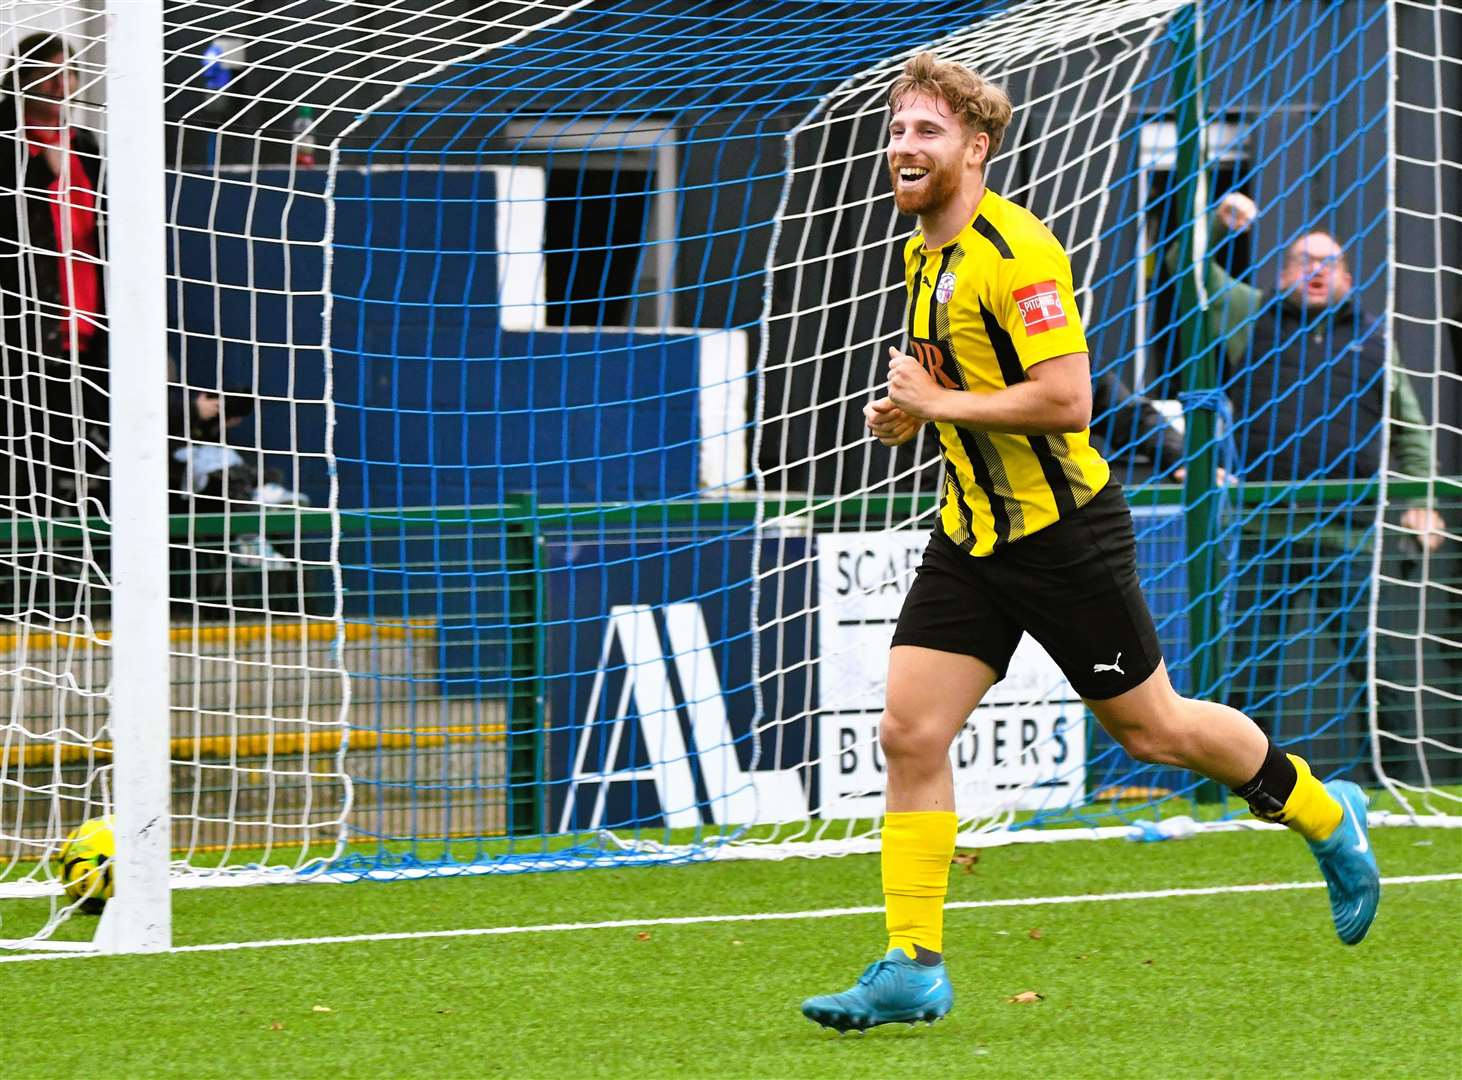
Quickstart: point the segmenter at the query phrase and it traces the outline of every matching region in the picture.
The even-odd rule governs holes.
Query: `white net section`
[[[106,325],[102,286],[108,254],[99,198],[105,186],[104,50],[98,13],[81,5],[18,4],[0,11],[0,46],[7,58],[0,117],[0,317],[4,324],[0,467],[0,624],[0,877],[7,885],[52,879],[47,860],[69,828],[108,809],[108,711],[110,621]],[[61,34],[71,50],[69,64],[21,47],[60,41]],[[45,904],[55,919],[59,904]]]
[[[882,767],[876,735],[883,698],[887,640],[933,521],[932,506],[944,479],[932,426],[899,452],[885,451],[863,435],[862,407],[886,375],[887,347],[904,345],[906,294],[899,259],[912,223],[893,209],[883,148],[888,119],[886,91],[907,57],[898,56],[841,87],[787,138],[791,165],[772,272],[787,303],[770,311],[763,415],[783,417],[781,446],[762,449],[769,516],[784,539],[763,574],[763,588],[774,590],[790,565],[816,566],[820,591],[805,595],[806,654],[817,656],[817,694],[804,697],[793,728],[775,725],[762,734],[774,760],[788,755],[779,741],[787,729],[808,732],[801,750],[821,781],[814,820],[799,827],[795,839],[859,834],[881,813]],[[1104,318],[1093,306],[1094,291],[1123,255],[1102,248],[1135,211],[1114,195],[1115,180],[1129,173],[1135,84],[1152,76],[1152,51],[1182,3],[1144,3],[1068,5],[1057,20],[1048,6],[1024,5],[942,40],[914,44],[906,56],[930,47],[1005,86],[1016,109],[1001,152],[992,165],[988,186],[1039,215],[1067,247],[1085,323]],[[1029,647],[968,724],[957,749],[959,807],[964,830],[997,829],[1023,811],[1083,801],[1083,710],[1045,655]],[[787,673],[768,668],[764,676],[776,688]],[[823,371],[837,371],[840,385],[826,386]]]
[[[1402,366],[1433,422],[1420,427],[1420,433],[1440,449],[1462,445],[1462,432],[1455,420],[1462,397],[1462,112],[1462,63],[1444,44],[1462,23],[1462,13],[1452,4],[1402,1],[1393,10],[1393,138],[1389,157],[1397,195],[1392,222],[1393,334]],[[1462,486],[1457,477],[1415,476],[1393,457],[1387,476],[1423,483],[1412,498],[1395,500],[1401,512],[1388,518],[1384,532],[1409,555],[1402,563],[1381,562],[1377,585],[1399,599],[1383,598],[1378,606],[1377,641],[1412,658],[1411,679],[1377,665],[1377,683],[1409,698],[1411,723],[1391,729],[1375,725],[1377,760],[1400,758],[1407,768],[1387,771],[1388,786],[1409,805],[1428,813],[1457,814],[1462,794],[1455,785],[1462,756],[1462,569],[1457,553],[1462,536]]]
[[[127,358],[128,375],[168,379],[169,440],[173,839],[176,870],[195,877],[244,868],[277,875],[307,872],[344,849],[351,803],[348,767],[388,758],[382,790],[424,771],[416,752],[443,740],[419,737],[413,677],[434,666],[432,635],[400,620],[352,621],[341,610],[341,541],[330,439],[333,421],[329,332],[331,199],[340,136],[372,127],[371,112],[419,78],[557,20],[580,3],[481,4],[465,16],[460,4],[204,3],[171,8],[165,32],[169,356]],[[0,896],[31,898],[5,908],[5,938],[44,940],[78,908],[59,857],[68,833],[111,812],[108,708],[110,619],[106,277],[126,269],[108,258],[105,240],[106,145],[104,4],[5,4],[0,30],[7,65],[0,157],[0,301],[4,306],[3,608],[0,631]],[[348,739],[346,719],[352,688],[371,729]],[[376,820],[391,809],[389,795],[356,804],[355,814]]]

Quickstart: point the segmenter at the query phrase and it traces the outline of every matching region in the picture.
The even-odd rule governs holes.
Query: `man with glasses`
[[[1430,432],[1411,382],[1400,367],[1384,321],[1360,308],[1348,255],[1333,234],[1314,229],[1296,238],[1285,252],[1275,290],[1263,290],[1235,280],[1211,259],[1206,266],[1209,331],[1221,344],[1220,383],[1232,403],[1234,444],[1243,481],[1289,486],[1325,481],[1370,481],[1381,476],[1382,456],[1389,442],[1388,473],[1423,478],[1434,474]],[[1346,722],[1367,709],[1369,598],[1372,578],[1374,505],[1323,491],[1284,488],[1245,510],[1237,567],[1235,649],[1230,669],[1237,707],[1256,717],[1279,744],[1328,724],[1330,745],[1316,763],[1337,766],[1365,757],[1364,735]],[[1386,685],[1400,680],[1391,640],[1376,634],[1378,715],[1384,730],[1411,740],[1417,735],[1414,696]],[[1402,510],[1400,524],[1423,551],[1437,552],[1446,541],[1446,522],[1434,508],[1414,504]],[[1211,250],[1218,250],[1226,234],[1247,229],[1258,212],[1252,199],[1230,192],[1211,218]],[[1420,747],[1388,739],[1383,741],[1388,770],[1405,776]],[[1316,684],[1333,688],[1335,705],[1316,712],[1313,693]],[[1332,643],[1333,659],[1315,648],[1322,637]],[[1391,424],[1385,422],[1389,378]],[[1285,678],[1290,665],[1299,670],[1298,678]]]

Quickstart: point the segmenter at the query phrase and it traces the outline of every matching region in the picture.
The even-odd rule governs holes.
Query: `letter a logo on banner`
[[[740,765],[702,612],[696,603],[666,605],[663,612],[669,656],[663,644],[653,608],[645,605],[619,605],[612,607],[586,712],[580,722],[572,775],[559,823],[559,831],[602,826],[609,786],[616,782],[654,781],[667,827],[703,825],[703,808],[697,798],[692,759],[707,792],[712,823],[719,824],[798,820],[806,815],[806,800],[794,770],[749,771]],[[624,656],[623,680],[607,733],[594,731],[607,680],[607,670],[616,641]],[[646,767],[614,769],[628,723],[639,722],[642,745],[654,760]],[[574,817],[581,785],[594,785],[594,807],[587,823]],[[588,756],[598,734],[605,737],[602,769],[595,769]],[[688,718],[692,743],[687,745],[678,716],[682,708]],[[677,698],[674,682],[679,684],[683,701]]]

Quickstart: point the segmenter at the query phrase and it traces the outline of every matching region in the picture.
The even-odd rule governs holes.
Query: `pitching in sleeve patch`
[[[1048,280],[1016,289],[1013,293],[1027,336],[1067,326],[1067,318],[1062,305],[1056,282]]]

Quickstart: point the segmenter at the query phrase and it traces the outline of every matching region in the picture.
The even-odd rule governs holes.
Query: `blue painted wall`
[[[340,498],[342,508],[483,504],[530,491],[546,502],[666,499],[694,494],[698,479],[698,347],[692,335],[552,330],[505,331],[499,321],[494,176],[490,171],[343,170],[337,176],[330,309]],[[324,173],[263,170],[254,174],[174,178],[173,269],[183,280],[170,297],[174,344],[191,385],[253,385],[265,400],[254,424],[236,432],[236,441],[275,452],[269,463],[288,472],[287,450],[320,456],[326,441],[324,322]],[[317,503],[325,501],[328,477],[319,457],[302,460],[302,486]]]

